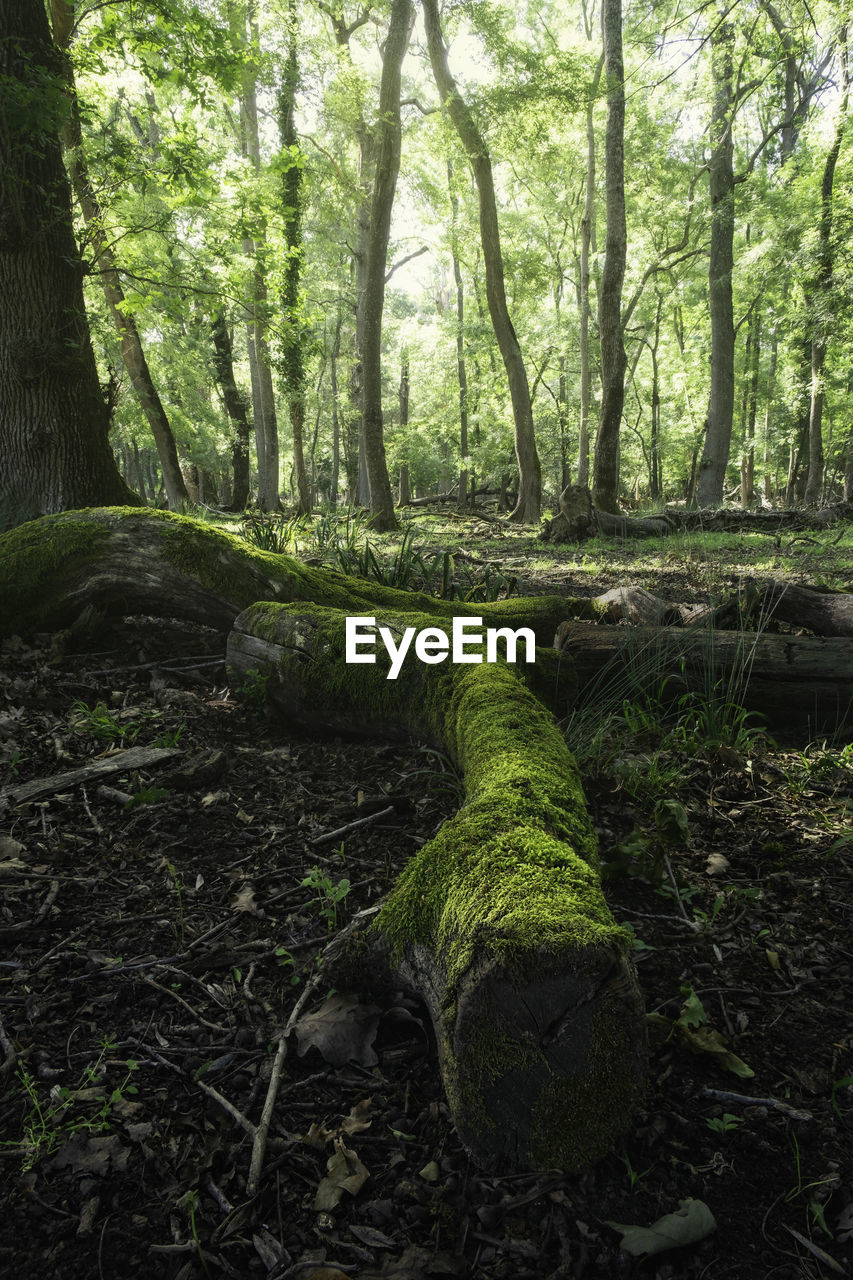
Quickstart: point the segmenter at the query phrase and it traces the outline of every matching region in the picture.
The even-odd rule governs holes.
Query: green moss
[[[69,580],[80,567],[90,562],[109,541],[108,531],[97,521],[87,519],[85,513],[69,526],[63,514],[44,517],[24,524],[2,535],[0,541],[0,634],[29,633],[54,627],[72,619],[62,613],[62,599]]]
[[[610,1151],[620,1127],[639,1101],[638,1072],[633,1068],[636,1048],[631,1042],[623,1019],[618,1016],[615,998],[601,1002],[593,1017],[589,1039],[589,1050],[584,1072],[554,1077],[544,1086],[532,1111],[529,1154],[531,1166],[539,1168],[559,1168],[567,1172],[580,1171]]]

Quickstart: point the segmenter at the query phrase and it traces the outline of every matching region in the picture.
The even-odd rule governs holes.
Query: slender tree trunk
[[[364,451],[370,492],[370,509],[373,516],[373,527],[380,531],[395,529],[397,524],[384,447],[381,372],[381,338],[390,225],[401,155],[401,67],[408,45],[414,12],[411,0],[393,0],[389,29],[384,49],[379,101],[379,116],[375,127],[376,159],[364,299],[364,342],[362,356],[362,408]]]
[[[282,203],[286,256],[282,297],[283,347],[282,370],[290,413],[294,467],[298,497],[297,512],[306,516],[311,510],[311,489],[306,472],[304,453],[305,381],[303,351],[304,326],[301,311],[302,225],[302,165],[295,125],[295,109],[299,75],[297,41],[299,32],[295,0],[289,0],[287,15],[288,29],[288,49],[279,101],[280,130],[282,151]]]
[[[748,341],[748,356],[745,383],[746,409],[741,482],[741,500],[744,507],[748,506],[755,500],[755,429],[757,414],[757,393],[761,346],[761,296],[755,302],[749,326]]]
[[[263,511],[279,510],[279,483],[280,467],[278,429],[268,337],[269,319],[269,295],[266,277],[267,231],[263,214],[258,210],[252,220],[251,228],[244,231],[242,245],[244,255],[253,264],[248,289],[247,341],[252,387],[253,412],[258,468],[258,504]],[[256,172],[260,172],[260,155],[256,71],[251,54],[258,52],[257,0],[245,0],[244,4],[232,11],[232,22],[238,40],[245,48],[247,55],[242,73],[240,118],[242,151]]]
[[[453,162],[448,158],[447,172],[452,214],[451,245],[452,263],[456,292],[456,340],[457,372],[459,395],[460,446],[462,462],[460,473],[457,505],[460,510],[466,509],[468,504],[468,485],[469,473],[467,464],[468,452],[468,387],[464,337],[464,285],[458,253],[458,199],[453,184]]]
[[[619,479],[619,439],[624,401],[626,359],[621,316],[622,290],[626,264],[627,242],[624,183],[624,133],[625,105],[621,0],[603,0],[604,68],[607,81],[607,115],[605,155],[607,224],[605,257],[599,306],[602,372],[602,402],[594,454],[592,495],[594,504],[603,511],[617,512]]]
[[[104,216],[89,175],[84,149],[79,105],[70,53],[74,19],[73,4],[68,0],[50,0],[54,40],[63,55],[64,79],[69,106],[62,133],[68,159],[69,176],[89,234],[91,247],[107,305],[119,336],[123,361],[151,430],[160,457],[170,508],[178,508],[188,497],[182,478],[176,445],[169,420],[153,381],[134,317],[125,310],[125,300],[115,257],[104,230]]]
[[[592,400],[592,380],[589,337],[590,319],[590,250],[594,233],[596,202],[596,149],[593,113],[595,98],[604,64],[604,53],[601,54],[593,80],[586,112],[587,161],[584,210],[581,227],[579,287],[580,295],[580,326],[579,345],[580,367],[580,422],[578,448],[578,486],[587,487],[589,482],[590,419]]]
[[[478,189],[481,238],[485,268],[487,301],[496,338],[506,370],[513,409],[515,429],[515,450],[519,468],[519,500],[510,516],[513,521],[531,523],[538,521],[541,510],[541,469],[535,439],[530,390],[519,343],[508,311],[491,159],[485,142],[466,103],[461,96],[451,73],[442,34],[437,0],[423,0],[430,61],[441,99],[466,151]]]
[[[337,374],[340,349],[342,322],[340,305],[337,311],[335,328],[330,360],[331,405],[332,427],[332,471],[330,495],[330,503],[334,508],[337,504],[340,479],[341,438],[338,396],[338,378]]]
[[[763,432],[763,492],[765,500],[771,501],[774,493],[774,487],[771,472],[771,443],[773,412],[773,405],[778,357],[778,336],[774,328],[772,337],[770,363],[768,374],[767,394]]]
[[[399,389],[399,419],[401,431],[401,436],[405,442],[409,420],[410,390],[409,365],[409,358],[408,351],[404,348],[401,358],[401,367]],[[403,461],[400,466],[399,481],[399,504],[402,508],[410,503],[411,497],[409,466],[407,461]]]
[[[721,505],[730,450],[734,404],[734,354],[735,340],[732,291],[734,220],[735,211],[732,126],[733,106],[733,62],[734,28],[722,15],[711,36],[714,97],[710,133],[711,155],[709,166],[709,183],[712,220],[709,277],[711,336],[711,381],[704,449],[699,474],[697,501],[704,507]]]
[[[655,319],[654,340],[651,350],[653,377],[652,384],[650,458],[650,498],[656,502],[662,495],[663,488],[660,431],[660,377],[658,356],[663,299],[662,295],[658,293]]]
[[[233,368],[233,355],[231,337],[224,312],[218,311],[212,325],[215,376],[220,387],[227,414],[232,425],[231,460],[233,479],[230,506],[233,511],[241,511],[246,507],[249,497],[251,427],[249,422],[246,403],[236,384]]]
[[[828,338],[827,311],[831,309],[830,295],[833,282],[834,260],[832,238],[834,174],[843,138],[849,91],[849,79],[846,44],[848,31],[844,26],[839,36],[842,64],[843,91],[833,142],[825,161],[821,189],[821,215],[819,227],[818,260],[811,355],[811,389],[808,436],[809,472],[804,497],[806,504],[816,504],[820,501],[823,479],[824,459],[822,429],[824,398],[824,369]]]

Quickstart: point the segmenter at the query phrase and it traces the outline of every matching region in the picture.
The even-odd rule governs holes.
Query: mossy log
[[[850,732],[853,727],[853,646],[844,638],[725,631],[702,627],[691,628],[594,626],[565,622],[558,628],[554,646],[572,658],[581,695],[602,700],[612,688],[628,698],[635,688],[665,687],[666,696],[673,699],[689,691],[707,694],[709,702],[728,702],[759,714],[770,733],[793,734],[800,738]]]
[[[425,665],[410,656],[396,680],[388,680],[389,661],[379,645],[374,665],[346,665],[344,616],[333,609],[257,604],[237,618],[229,640],[228,662],[237,680],[252,667],[267,675],[270,701],[306,727],[358,727],[368,733],[407,731],[439,747],[456,763],[465,787],[465,804],[406,867],[372,924],[351,943],[332,971],[335,985],[404,985],[424,999],[434,1026],[446,1091],[458,1132],[473,1157],[484,1167],[580,1169],[605,1154],[627,1126],[641,1087],[644,1067],[644,1014],[624,933],[616,926],[604,900],[597,868],[597,850],[575,763],[551,715],[507,663]],[[432,616],[377,619],[392,628],[436,625]]]
[[[517,598],[481,605],[441,600],[364,581],[320,567],[307,566],[296,558],[255,550],[243,540],[201,521],[167,512],[130,508],[98,508],[46,516],[0,535],[0,635],[30,634],[73,626],[84,610],[116,615],[140,614],[187,619],[227,631],[237,614],[259,599],[283,602],[306,600],[345,610],[419,611],[437,618],[486,615],[497,625],[533,627],[539,644],[551,645],[558,622],[570,615],[568,602],[558,597]]]

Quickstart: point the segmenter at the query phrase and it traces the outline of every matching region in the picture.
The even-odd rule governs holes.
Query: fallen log
[[[515,598],[482,605],[440,600],[423,594],[403,591],[306,564],[293,557],[259,551],[240,538],[221,531],[204,522],[168,512],[131,508],[100,508],[46,516],[0,535],[0,636],[58,630],[75,625],[84,610],[111,615],[148,614],[157,617],[176,617],[227,631],[237,614],[257,600],[307,600],[345,610],[420,611],[441,619],[456,616],[489,616],[498,625],[533,627],[539,644],[551,645],[556,626],[568,615],[567,602],[559,597]]]
[[[853,594],[827,591],[804,587],[791,583],[771,581],[757,584],[756,608],[769,616],[806,629],[819,636],[853,636]]]
[[[0,814],[9,805],[16,805],[48,795],[53,795],[110,775],[158,765],[180,753],[174,748],[153,748],[135,747],[119,751],[80,767],[4,789],[0,793]]]
[[[288,718],[310,728],[346,727],[373,735],[404,732],[436,745],[453,760],[465,783],[465,804],[404,870],[371,926],[352,938],[331,972],[335,986],[393,988],[402,984],[425,1002],[434,1026],[446,1092],[458,1133],[477,1163],[489,1168],[581,1168],[605,1154],[628,1123],[644,1079],[644,1037],[642,1005],[624,935],[612,920],[598,878],[596,844],[573,759],[551,716],[505,662],[458,665],[406,661],[394,681],[381,649],[374,665],[346,666],[345,618],[335,610],[258,603],[238,617],[228,642],[228,663],[238,680],[252,667],[266,675],[269,700]],[[413,615],[379,618],[393,633],[419,622]],[[421,626],[435,625],[435,618],[423,616]]]
[[[544,521],[539,535],[541,540],[557,542],[580,542],[599,533],[605,536],[612,536],[636,538],[665,535],[671,532],[671,523],[665,515],[644,518],[615,515],[593,506],[589,490],[585,486],[570,485],[563,490],[559,497],[558,510],[553,519]]]
[[[615,691],[616,706],[635,689],[665,688],[666,697],[675,701],[683,692],[699,691],[720,704],[737,705],[763,716],[769,731],[803,738],[849,732],[853,727],[853,645],[841,637],[813,637],[717,630],[703,627],[686,628],[593,626],[564,621],[557,630],[554,647],[572,657],[581,698],[593,696],[603,702],[608,688]]]

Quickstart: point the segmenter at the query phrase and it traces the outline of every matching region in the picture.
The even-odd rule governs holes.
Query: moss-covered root
[[[389,665],[381,646],[374,665],[345,665],[344,619],[332,610],[257,605],[237,620],[231,640],[233,656],[245,664],[251,632],[259,638],[255,663],[268,676],[271,699],[303,724],[411,732],[441,745],[463,773],[466,803],[404,870],[371,928],[360,935],[362,983],[375,982],[377,957],[386,956],[395,977],[422,995],[430,1010],[438,1041],[446,1090],[458,1131],[475,1159],[485,1166],[579,1169],[604,1154],[628,1122],[643,1079],[643,1013],[629,953],[604,901],[597,870],[596,846],[574,761],[547,710],[506,663],[425,665],[409,657],[397,680],[386,679]],[[358,962],[351,950],[335,977]],[[397,631],[401,619],[377,619]]]
[[[312,601],[345,610],[417,610],[437,617],[484,614],[505,625],[534,627],[539,644],[551,645],[558,623],[567,616],[566,603],[557,597],[515,599],[481,606],[439,601],[305,565],[296,559],[258,551],[239,538],[194,519],[166,512],[128,508],[97,508],[42,517],[0,536],[0,636],[54,630],[73,624],[86,606],[108,614],[142,613],[186,618],[226,630],[238,613],[257,600]]]

